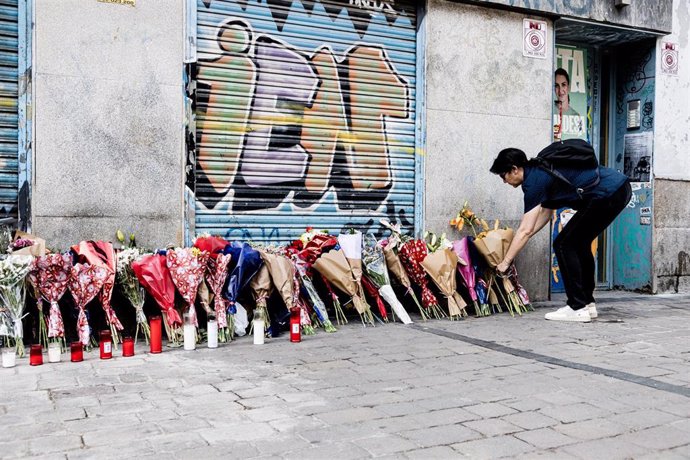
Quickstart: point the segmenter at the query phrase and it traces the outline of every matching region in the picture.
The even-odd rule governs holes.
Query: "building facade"
[[[690,203],[690,140],[690,8],[685,0],[619,2],[615,0],[558,1],[330,0],[17,0],[0,2],[7,39],[3,47],[3,169],[0,173],[1,198],[6,214],[59,249],[82,239],[111,239],[118,228],[135,233],[142,244],[150,246],[180,245],[202,231],[242,240],[284,242],[295,238],[309,225],[335,232],[350,226],[383,235],[382,219],[398,222],[411,234],[429,230],[459,237],[447,224],[466,200],[480,216],[515,226],[522,214],[521,195],[487,172],[498,150],[515,145],[532,156],[555,138],[582,137],[594,144],[602,163],[627,173],[633,183],[634,197],[621,218],[592,246],[597,258],[599,286],[663,292],[690,292]],[[558,267],[550,255],[550,237],[567,223],[568,209],[554,214],[553,232],[536,235],[517,262],[528,289],[539,300],[560,289]],[[572,113],[554,110],[554,71],[559,67],[568,71]]]

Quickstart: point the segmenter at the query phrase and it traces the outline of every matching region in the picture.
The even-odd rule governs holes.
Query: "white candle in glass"
[[[216,320],[209,320],[207,323],[208,348],[218,348],[218,324]]]

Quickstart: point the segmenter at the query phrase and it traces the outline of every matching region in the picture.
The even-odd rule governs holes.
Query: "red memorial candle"
[[[291,309],[290,324],[290,342],[301,342],[300,316],[300,310],[298,307],[294,307]]]
[[[155,354],[162,352],[162,316],[154,316],[150,318],[150,352]]]
[[[83,361],[83,347],[81,342],[73,342],[70,344],[71,356],[71,361],[74,362],[79,362]]]
[[[122,350],[122,355],[125,357],[129,357],[134,356],[135,352],[134,351],[134,341],[132,337],[126,337],[123,339]]]
[[[100,359],[112,359],[112,338],[110,330],[105,330],[100,332]]]
[[[36,345],[31,345],[30,350],[30,365],[34,366],[43,364],[42,350],[42,346],[39,344],[34,344]]]

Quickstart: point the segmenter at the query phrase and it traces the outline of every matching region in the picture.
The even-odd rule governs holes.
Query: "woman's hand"
[[[503,274],[508,271],[510,264],[511,263],[504,259],[501,263],[497,265],[496,269],[499,274]]]

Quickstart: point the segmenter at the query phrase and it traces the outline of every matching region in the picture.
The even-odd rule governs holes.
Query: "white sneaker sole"
[[[549,314],[546,314],[545,317],[546,320],[554,321],[569,322],[582,322],[584,323],[591,322],[591,317],[555,317],[551,316],[551,318]]]

